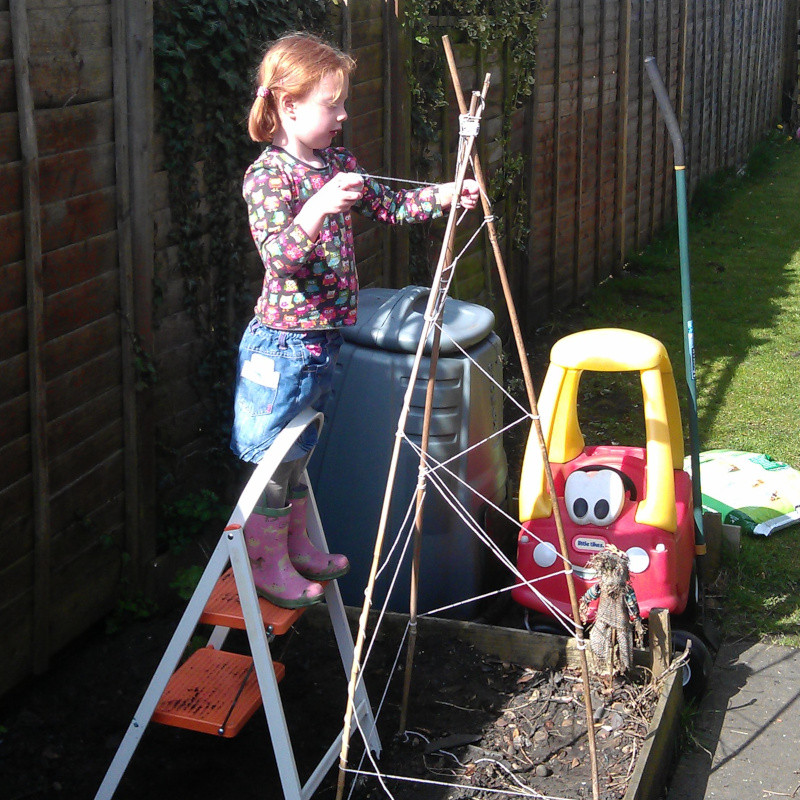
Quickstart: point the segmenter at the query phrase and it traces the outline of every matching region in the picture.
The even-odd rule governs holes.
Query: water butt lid
[[[425,324],[425,314],[430,295],[430,287],[410,286],[400,290],[390,289],[365,289],[360,291],[357,324],[341,329],[346,341],[366,347],[404,353],[415,353]],[[445,303],[439,353],[446,355],[458,354],[459,348],[467,350],[487,338],[493,329],[495,319],[492,311],[480,305],[448,298]],[[433,336],[433,329],[426,343],[425,354],[430,354]]]

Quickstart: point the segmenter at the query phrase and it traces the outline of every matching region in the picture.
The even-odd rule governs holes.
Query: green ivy
[[[174,579],[170,584],[170,588],[174,590],[181,599],[187,602],[191,599],[198,585],[204,571],[204,567],[199,565],[192,565],[177,572]]]
[[[185,305],[193,317],[202,351],[196,372],[199,393],[204,399],[207,414],[202,426],[211,442],[211,455],[227,459],[238,333],[256,301],[247,290],[246,257],[252,250],[245,210],[240,198],[243,172],[259,151],[247,137],[246,118],[253,97],[254,75],[267,43],[290,30],[320,30],[327,16],[325,0],[196,0],[160,0],[154,8],[154,53],[156,86],[159,100],[158,123],[163,140],[164,164],[168,175],[171,222],[170,241],[177,253],[177,268],[183,281]],[[154,290],[156,297],[172,276],[158,273]]]
[[[527,200],[523,181],[525,161],[522,154],[510,152],[511,116],[532,92],[535,74],[537,29],[546,4],[543,0],[408,0],[405,6],[405,26],[411,42],[410,55],[407,66],[411,96],[412,122],[412,166],[419,178],[430,178],[437,168],[431,156],[430,145],[441,137],[441,115],[446,103],[445,81],[450,81],[440,36],[447,31],[454,41],[469,41],[478,51],[503,53],[506,73],[504,79],[508,88],[504,98],[501,130],[497,137],[502,155],[500,165],[489,178],[488,192],[496,210],[498,233],[510,230],[515,248],[523,249],[527,241]],[[411,264],[412,279],[420,280],[421,269],[429,267],[429,235],[413,230]],[[519,187],[519,198],[512,220],[502,218],[502,203],[513,186]]]
[[[210,523],[223,523],[228,517],[229,507],[221,501],[216,493],[208,489],[201,489],[200,491],[187,494],[162,509],[162,523],[158,532],[158,551],[179,553],[191,542],[195,540],[208,529]]]

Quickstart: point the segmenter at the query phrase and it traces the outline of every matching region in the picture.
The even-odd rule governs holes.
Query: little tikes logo
[[[603,537],[583,536],[575,536],[572,541],[573,549],[579,552],[592,553],[598,552],[604,548],[607,542]]]

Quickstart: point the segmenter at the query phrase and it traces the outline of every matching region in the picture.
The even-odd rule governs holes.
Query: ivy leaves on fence
[[[405,25],[411,40],[410,55],[407,66],[412,102],[412,143],[413,165],[419,177],[430,178],[434,169],[430,147],[441,136],[441,113],[447,104],[445,86],[448,73],[444,60],[440,39],[445,30],[456,40],[470,43],[477,53],[500,53],[503,65],[505,90],[503,94],[502,123],[497,139],[501,156],[499,165],[490,173],[489,193],[498,213],[513,184],[518,184],[520,194],[513,220],[504,220],[500,212],[498,230],[510,229],[515,247],[521,248],[527,240],[526,201],[521,183],[524,160],[510,148],[511,117],[533,90],[538,23],[545,5],[542,0],[410,0],[404,5]],[[412,265],[427,261],[423,255],[412,252]]]

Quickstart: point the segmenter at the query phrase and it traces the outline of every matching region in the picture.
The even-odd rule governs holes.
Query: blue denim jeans
[[[309,407],[321,410],[331,386],[335,366],[343,338],[338,331],[286,332],[264,327],[255,317],[247,327],[240,342],[234,408],[231,448],[238,457],[248,462],[258,462],[283,428],[299,413]],[[317,442],[317,428],[309,425],[292,448],[285,460],[294,460],[310,452]]]

